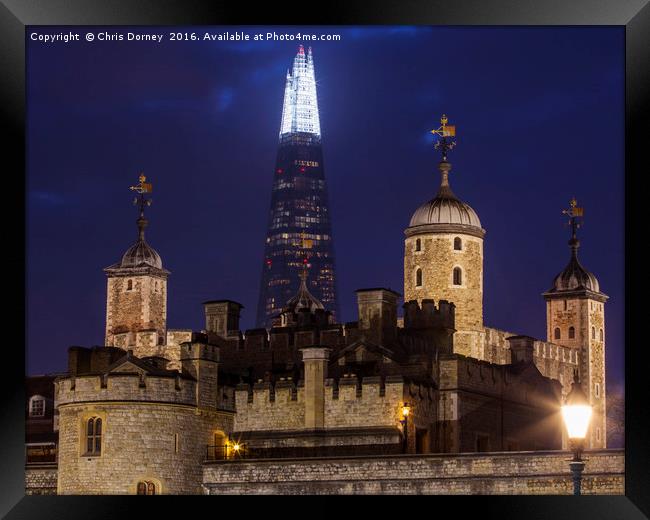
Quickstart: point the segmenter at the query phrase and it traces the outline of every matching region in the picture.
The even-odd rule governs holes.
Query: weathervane
[[[441,126],[437,129],[431,130],[431,133],[440,137],[435,143],[434,148],[442,151],[443,162],[447,160],[447,152],[456,146],[456,141],[449,140],[448,138],[456,136],[455,129],[455,125],[447,125],[448,120],[447,116],[443,114],[441,118]]]
[[[581,228],[581,223],[578,219],[584,217],[584,208],[577,206],[577,201],[574,196],[569,203],[570,205],[569,209],[562,210],[562,214],[569,216],[569,220],[568,224],[572,229],[572,236],[569,244],[573,246],[578,246],[577,233],[577,229]]]
[[[140,195],[133,200],[134,205],[139,205],[140,209],[140,218],[144,219],[144,209],[152,204],[152,200],[145,198],[144,193],[152,193],[152,184],[145,182],[146,178],[142,172],[139,177],[139,184],[134,186],[130,186],[130,190],[134,191]]]

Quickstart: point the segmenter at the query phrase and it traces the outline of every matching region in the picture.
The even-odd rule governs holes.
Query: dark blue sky
[[[485,324],[545,339],[545,305],[541,294],[569,260],[568,230],[561,212],[574,194],[585,210],[580,259],[598,278],[610,300],[606,306],[608,384],[623,381],[624,293],[624,32],[622,28],[330,28],[306,31],[342,35],[341,41],[313,43],[337,265],[339,298],[344,321],[356,320],[355,288],[385,286],[402,291],[403,231],[416,207],[435,195],[440,177],[429,131],[444,112],[457,127],[458,146],[450,153],[452,189],[478,212],[485,230]],[[64,370],[67,346],[103,344],[106,278],[101,269],[117,261],[136,238],[135,213],[129,188],[143,170],[155,187],[147,236],[169,270],[168,327],[202,329],[202,300],[231,298],[244,304],[243,327],[254,325],[285,75],[300,42],[169,42],[169,29],[105,29],[109,32],[164,33],[164,42],[84,42],[85,28],[68,28],[81,35],[81,42],[45,44],[28,40],[31,31],[53,34],[65,28],[28,29],[27,326],[28,374]],[[204,34],[236,29],[192,27],[178,30]],[[307,28],[276,29],[276,33],[296,33]],[[269,29],[247,28],[250,35]]]

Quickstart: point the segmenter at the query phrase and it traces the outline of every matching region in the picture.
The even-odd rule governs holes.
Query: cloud
[[[218,111],[222,112],[228,109],[231,105],[233,101],[234,95],[234,90],[229,87],[224,87],[218,92],[217,99],[217,107]]]
[[[64,204],[65,200],[63,196],[59,194],[51,192],[43,191],[34,191],[29,194],[31,201],[38,205],[49,207],[60,206]]]

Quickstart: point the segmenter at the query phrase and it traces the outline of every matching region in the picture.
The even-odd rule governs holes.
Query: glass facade
[[[311,49],[306,53],[301,45],[287,78],[279,145],[275,169],[257,315],[257,327],[268,327],[289,299],[296,294],[300,281],[299,274],[306,263],[309,271],[307,283],[309,290],[335,317],[339,314],[336,293],[335,262],[326,182],[324,172],[314,72]]]

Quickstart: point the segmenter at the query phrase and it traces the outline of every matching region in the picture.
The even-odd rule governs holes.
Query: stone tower
[[[568,265],[556,276],[550,289],[543,294],[546,301],[547,317],[547,341],[567,346],[579,348],[579,374],[582,388],[593,406],[593,414],[588,439],[588,446],[592,448],[606,448],[605,323],[604,305],[609,297],[601,292],[597,278],[582,266],[578,259],[578,251],[580,243],[576,235],[578,219],[583,213],[582,208],[577,207],[574,198],[569,209],[563,212],[569,216],[572,229],[572,236],[568,243],[571,251]],[[563,391],[565,395],[570,389],[571,381],[565,381]]]
[[[160,255],[145,241],[145,229],[148,223],[144,216],[144,208],[150,204],[150,199],[145,199],[144,194],[151,191],[151,185],[145,182],[146,178],[142,175],[138,186],[131,187],[141,195],[136,200],[140,208],[140,214],[137,221],[138,239],[124,254],[121,261],[104,269],[107,276],[107,303],[105,345],[120,347],[148,347],[165,344],[166,328],[167,278],[170,272],[163,268]]]
[[[437,195],[415,211],[405,232],[404,275],[404,301],[416,300],[421,304],[423,299],[446,300],[455,304],[456,332],[454,336],[454,352],[483,359],[484,330],[483,321],[483,239],[485,232],[475,211],[452,192],[449,182],[450,164],[447,160],[447,151],[455,145],[446,138],[455,135],[455,127],[446,125],[447,118],[442,116],[442,128],[433,132],[442,137],[435,146],[442,150],[443,156],[439,166],[441,182]]]

